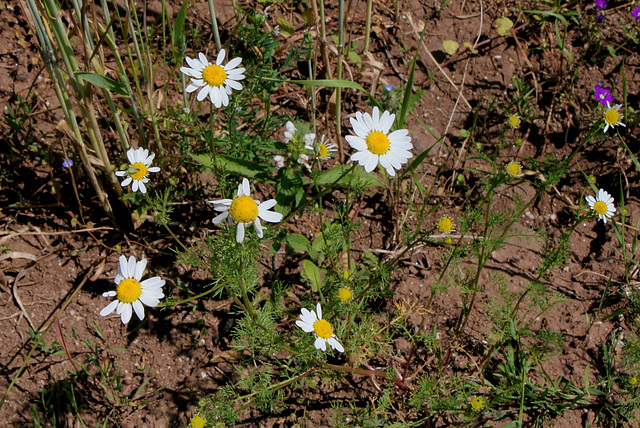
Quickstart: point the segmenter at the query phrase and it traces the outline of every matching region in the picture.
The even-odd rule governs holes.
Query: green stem
[[[221,46],[217,22],[216,14],[213,2],[213,0],[208,0],[209,11],[210,13],[212,24],[212,28],[215,42],[216,48],[218,52],[221,50]]]
[[[222,285],[217,285],[204,292],[181,301],[169,304],[168,304],[161,305],[161,307],[170,306],[176,306],[191,302],[192,301],[206,296],[217,291],[221,288],[222,288]]]
[[[308,375],[316,370],[316,368],[311,368],[304,373],[295,377],[278,383],[274,385],[269,389],[274,392],[298,381],[298,380],[308,376]],[[238,398],[233,401],[237,402],[251,398],[262,391],[258,390]],[[250,406],[251,402],[249,401],[240,407],[237,412],[239,413],[243,411]]]
[[[365,27],[364,42],[364,47],[363,49],[366,56],[369,50],[370,40],[371,24],[372,6],[373,0],[367,0],[367,7]]]
[[[344,0],[339,0],[338,23],[338,44],[337,48],[338,50],[337,77],[338,81],[342,79],[344,48]],[[344,150],[341,138],[341,89],[339,86],[336,90],[336,105],[335,109],[336,125],[336,138],[339,143],[339,154],[340,162],[344,162]]]

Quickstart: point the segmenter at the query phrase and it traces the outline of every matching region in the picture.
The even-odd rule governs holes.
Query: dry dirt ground
[[[86,186],[82,187],[85,224],[71,222],[79,213],[68,172],[60,166],[60,135],[53,130],[62,116],[39,55],[37,41],[16,1],[0,1],[0,98],[3,108],[3,129],[9,136],[7,103],[15,107],[19,96],[27,100],[29,135],[19,134],[25,144],[21,161],[2,152],[2,169],[11,166],[12,174],[3,173],[0,185],[0,304],[0,392],[6,389],[32,347],[28,330],[41,328],[68,298],[71,302],[46,337],[46,345],[35,352],[9,394],[0,414],[4,426],[30,426],[33,407],[56,406],[70,419],[56,422],[61,426],[76,426],[65,391],[76,386],[85,400],[81,415],[89,427],[106,418],[123,426],[186,426],[199,398],[215,391],[233,377],[235,357],[228,347],[233,320],[230,300],[203,300],[184,307],[148,311],[148,324],[125,328],[116,316],[103,318],[97,314],[108,303],[101,293],[112,288],[120,248],[149,259],[154,273],[167,279],[166,293],[177,293],[176,280],[192,285],[207,278],[176,263],[171,238],[148,221],[134,230],[113,230]],[[377,5],[372,47],[374,67],[349,69],[354,79],[379,93],[385,84],[400,86],[408,74],[407,58],[418,45],[417,33],[425,23],[428,27],[415,78],[428,89],[413,113],[437,134],[448,137],[428,155],[433,166],[451,161],[446,146],[459,151],[462,140],[458,130],[468,127],[475,107],[489,96],[504,100],[514,93],[512,77],[544,76],[548,83],[538,82],[542,90],[553,92],[565,66],[560,51],[533,52],[527,41],[548,36],[526,27],[520,30],[518,40],[497,37],[492,24],[506,10],[518,10],[509,2],[455,2],[436,16],[434,2],[404,1],[397,25],[391,6]],[[544,365],[552,377],[563,376],[582,387],[586,366],[590,366],[592,381],[601,365],[601,342],[628,329],[622,316],[588,325],[586,315],[595,318],[607,280],[611,278],[610,296],[620,290],[624,273],[611,226],[591,220],[579,225],[572,237],[570,261],[549,279],[550,286],[567,299],[533,321],[532,328],[552,328],[566,335],[565,347]],[[571,153],[574,133],[588,126],[585,120],[574,118],[571,103],[552,103],[550,96],[535,95],[536,109],[550,113],[548,119],[529,124],[523,146],[505,150],[505,155],[540,159],[546,151],[559,157]],[[637,173],[611,138],[578,160],[585,173],[597,175],[599,185],[615,192],[623,171],[629,183],[627,201],[631,225],[639,222]],[[396,294],[386,307],[405,300],[426,300],[441,264],[438,248],[422,247],[406,253],[392,287]],[[567,227],[572,215],[564,197],[577,203],[583,187],[581,174],[576,166],[558,188],[558,194],[546,194],[522,217],[519,228],[548,227],[555,234]],[[357,378],[348,389],[327,392],[307,411],[294,405],[281,416],[247,421],[246,426],[324,425],[333,399],[358,402],[376,395],[370,385]],[[514,240],[492,256],[487,269],[506,273],[515,286],[531,278],[542,251],[537,243]],[[375,194],[365,198],[361,214],[364,224],[355,242],[357,250],[394,251],[392,239],[381,225],[386,220]],[[78,371],[87,356],[95,359],[102,368],[116,372],[111,381],[124,383],[126,392],[134,391],[133,408],[114,396],[105,401],[109,388],[99,382],[95,371],[71,383],[67,371]],[[184,242],[191,242],[206,233],[213,233],[210,209],[200,202],[175,214]],[[585,62],[574,84],[575,97],[591,97],[595,83],[619,74],[622,56],[594,65]],[[427,324],[439,323],[445,335],[460,307],[459,297],[455,293],[438,296]],[[473,42],[479,34],[485,42],[478,55],[458,54],[440,72],[426,51],[442,64],[448,59],[441,50],[444,39]],[[638,105],[638,55],[626,58],[626,76],[630,105]],[[431,146],[436,139],[413,119],[408,122],[417,153]],[[553,427],[577,427],[594,419],[588,410],[570,412],[554,421]],[[499,189],[495,207],[508,206],[514,191],[530,196],[534,190],[523,182]],[[354,2],[348,25],[354,40],[362,39],[364,2]],[[206,3],[196,2],[188,16],[187,25],[203,24],[202,31],[209,33]],[[468,323],[472,339],[481,344],[486,328],[481,310]],[[221,25],[230,29],[235,22],[230,2],[216,1]],[[459,215],[458,198],[435,196],[433,203],[443,202],[438,214]],[[301,10],[296,6],[273,4],[269,21],[275,27],[275,16],[292,17]],[[480,344],[473,355],[454,355],[453,364],[462,367],[483,355]],[[308,233],[314,221],[303,218],[291,223],[292,230]],[[487,280],[480,304],[491,299],[496,287]],[[366,105],[351,95],[345,103],[345,110]],[[425,168],[424,183],[431,182],[436,166]],[[618,308],[605,301],[602,311],[607,315]],[[56,162],[51,164],[38,154],[51,152]],[[409,343],[398,341],[398,352],[408,352]],[[517,26],[527,21],[522,15],[511,16]],[[335,16],[335,2],[328,2],[328,16]],[[615,26],[618,14],[607,16],[609,26]],[[242,2],[242,7],[264,8],[261,4]],[[448,78],[463,90],[461,98]],[[451,186],[443,176],[440,188]],[[575,57],[582,46],[572,46]],[[67,351],[59,346],[64,336]]]

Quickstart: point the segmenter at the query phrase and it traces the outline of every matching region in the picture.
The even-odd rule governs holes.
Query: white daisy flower
[[[232,199],[225,199],[209,201],[207,202],[214,204],[214,210],[222,212],[212,220],[215,225],[227,218],[230,224],[237,223],[236,240],[239,243],[243,242],[245,233],[245,227],[253,222],[258,237],[263,238],[263,230],[260,219],[273,223],[277,223],[281,221],[284,216],[280,213],[268,210],[276,205],[276,201],[273,198],[262,203],[251,198],[249,181],[244,177],[242,182],[238,187],[237,196]]]
[[[238,57],[231,60],[224,67],[222,64],[225,57],[226,51],[221,49],[216,60],[215,64],[210,63],[202,52],[198,54],[198,59],[186,57],[186,61],[190,67],[181,67],[180,70],[186,75],[191,77],[191,83],[186,87],[186,92],[191,93],[199,89],[197,100],[202,101],[209,95],[213,104],[217,108],[228,105],[232,89],[238,90],[242,90],[243,86],[239,81],[245,78],[244,74],[245,68],[235,68],[241,63],[242,58]]]
[[[616,211],[614,204],[614,200],[612,196],[607,192],[600,188],[595,198],[592,196],[587,196],[586,200],[592,210],[598,215],[599,219],[603,221],[606,225],[607,218],[611,218]]]
[[[300,320],[296,321],[296,325],[301,328],[304,332],[309,333],[313,332],[316,338],[314,345],[318,350],[326,351],[328,344],[334,349],[340,352],[344,352],[343,346],[339,343],[335,334],[333,334],[332,328],[330,323],[322,318],[322,312],[320,303],[317,303],[316,312],[302,308],[300,318]]]
[[[345,137],[351,146],[358,151],[351,156],[351,161],[357,161],[364,167],[367,172],[371,172],[378,164],[385,168],[390,176],[395,176],[395,172],[413,156],[410,151],[413,147],[407,129],[402,129],[389,133],[396,116],[385,110],[381,117],[378,108],[374,106],[372,114],[357,112],[355,118],[349,118],[356,135],[350,135]]]
[[[160,171],[160,167],[152,167],[150,166],[156,154],[149,154],[149,150],[141,148],[135,149],[132,148],[127,151],[127,157],[130,163],[129,168],[125,171],[117,171],[115,174],[120,177],[127,177],[121,182],[121,186],[125,187],[131,183],[132,183],[132,191],[135,192],[139,190],[142,193],[146,193],[146,188],[145,183],[149,182],[148,173],[155,173]]]
[[[329,159],[331,153],[337,151],[337,146],[329,141],[323,133],[319,142],[315,139],[309,144],[305,145],[305,148],[311,151],[313,151],[316,157],[321,160]]]
[[[148,261],[142,258],[138,263],[133,255],[127,260],[124,256],[120,256],[119,261],[118,273],[115,278],[116,290],[103,293],[103,297],[116,297],[116,299],[99,312],[101,316],[106,316],[110,314],[115,310],[117,315],[121,315],[121,319],[124,324],[128,323],[132,316],[132,308],[140,320],[144,320],[144,309],[143,304],[150,307],[156,307],[164,296],[162,289],[166,282],[159,277],[153,277],[140,282]]]
[[[607,109],[604,116],[605,120],[605,124],[604,131],[606,133],[608,129],[617,126],[621,126],[626,127],[626,125],[620,121],[623,117],[623,115],[619,113],[619,109],[623,106],[621,104],[615,105],[612,107],[608,101],[607,104]]]

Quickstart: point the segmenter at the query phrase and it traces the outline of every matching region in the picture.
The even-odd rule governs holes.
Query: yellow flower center
[[[614,125],[618,123],[620,118],[620,116],[617,110],[613,109],[609,109],[605,114],[605,121],[610,125]]]
[[[478,397],[474,397],[471,401],[471,405],[474,410],[479,410],[483,408],[484,406],[484,402],[482,398]]]
[[[607,213],[608,209],[607,204],[601,201],[596,201],[593,207],[593,210],[599,215],[604,215]]]
[[[346,302],[350,301],[353,296],[353,294],[351,290],[347,288],[341,288],[339,291],[338,296],[340,300],[346,303]]]
[[[516,162],[510,162],[506,167],[506,172],[511,176],[515,176],[519,174],[521,170],[520,165]]]
[[[197,415],[193,417],[190,422],[190,427],[195,428],[204,428],[205,424],[206,421],[200,416]]]
[[[141,293],[141,284],[136,280],[132,278],[128,278],[123,280],[117,285],[116,296],[119,301],[125,303],[132,303],[140,297]]]
[[[376,155],[381,155],[386,154],[390,147],[390,143],[388,137],[383,133],[378,131],[370,132],[366,139],[366,143],[369,151]]]
[[[451,218],[447,217],[444,217],[440,219],[439,218],[437,226],[440,231],[446,233],[451,232],[453,229],[453,223]]]
[[[137,180],[138,181],[143,179],[147,174],[147,166],[140,162],[137,162],[131,165],[131,169],[136,169],[137,171],[130,175],[133,180]]]
[[[508,117],[508,123],[510,127],[515,128],[519,127],[520,123],[520,119],[518,116],[512,115]]]
[[[313,326],[315,334],[320,338],[327,339],[331,338],[333,334],[331,326],[329,322],[323,319],[321,319],[314,322]]]
[[[222,85],[226,80],[227,74],[223,68],[215,64],[211,64],[205,68],[202,72],[202,78],[207,84],[211,86],[218,87]]]
[[[319,152],[318,157],[322,159],[328,156],[329,152],[329,151],[326,145],[322,144],[319,144],[319,148],[318,150]]]
[[[229,209],[229,213],[232,219],[237,223],[246,223],[251,222],[257,218],[258,214],[258,206],[252,198],[248,196],[241,196],[233,199],[233,200]]]
[[[638,383],[638,378],[634,376],[630,378],[629,383],[633,386],[637,385]]]

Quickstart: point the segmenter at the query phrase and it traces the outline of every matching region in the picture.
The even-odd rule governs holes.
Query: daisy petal
[[[226,53],[225,49],[221,49],[219,53],[216,61],[216,65],[219,66],[223,63]]]
[[[132,306],[131,304],[127,304],[123,306],[123,307],[121,315],[121,320],[123,324],[127,324],[130,320],[132,315]]]
[[[102,316],[106,316],[112,313],[116,308],[119,302],[117,301],[119,300],[115,300],[111,302],[111,303],[101,310],[100,315]]]
[[[238,223],[237,227],[236,236],[236,242],[238,243],[242,243],[244,239],[244,224],[242,223]]]
[[[137,280],[138,281],[140,281],[145,270],[147,265],[147,261],[146,259],[142,259],[136,264],[133,278]]]
[[[138,318],[142,321],[144,318],[144,308],[142,304],[139,300],[135,300],[132,305],[135,312]]]

